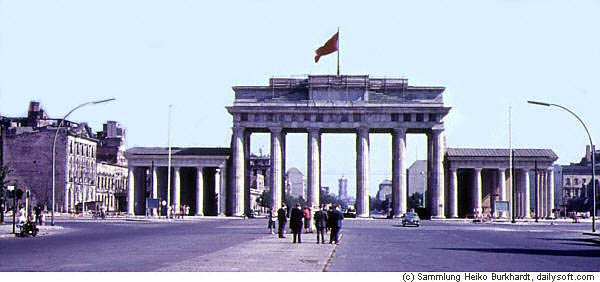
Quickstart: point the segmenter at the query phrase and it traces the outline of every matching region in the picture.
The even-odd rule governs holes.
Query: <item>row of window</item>
[[[357,113],[349,114],[275,114],[271,113],[263,114],[258,114],[240,113],[240,121],[244,122],[248,121],[257,122],[301,122],[305,121],[320,122],[359,122],[363,121],[392,122],[397,122],[401,121],[406,122],[423,122],[427,121],[434,122],[438,122],[438,115],[434,113],[427,114],[421,113],[409,113],[401,114],[397,113],[387,114],[370,114],[366,115]],[[428,120],[424,120],[426,116]]]
[[[590,180],[587,178],[579,178],[573,177],[573,179],[569,178],[565,178],[564,181],[565,181],[564,186],[568,186],[579,187],[587,185]],[[596,185],[600,185],[598,183],[598,179],[596,179]]]
[[[69,144],[69,154],[72,154],[95,158],[95,149],[93,145],[80,143],[78,142],[70,141]]]

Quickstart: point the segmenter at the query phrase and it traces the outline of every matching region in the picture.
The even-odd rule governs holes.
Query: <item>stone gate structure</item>
[[[242,215],[249,209],[249,198],[246,194],[248,182],[247,162],[251,133],[264,132],[271,134],[271,165],[270,184],[272,206],[279,207],[282,202],[286,132],[308,133],[307,188],[307,203],[313,206],[319,205],[321,144],[321,133],[351,133],[356,135],[356,164],[357,184],[356,207],[358,217],[369,217],[369,133],[387,133],[392,135],[392,197],[394,216],[401,216],[406,210],[406,133],[426,134],[428,139],[428,206],[433,217],[444,218],[444,126],[443,119],[451,109],[444,106],[443,97],[444,87],[426,87],[410,86],[405,78],[372,78],[367,75],[309,75],[308,78],[271,78],[268,86],[233,86],[235,94],[234,104],[226,108],[233,117],[231,194],[233,215]]]

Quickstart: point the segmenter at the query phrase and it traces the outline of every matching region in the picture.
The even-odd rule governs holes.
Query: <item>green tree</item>
[[[271,207],[271,195],[270,191],[264,190],[260,196],[258,197],[257,197],[256,201],[258,205],[267,209],[270,209]]]
[[[3,166],[0,166],[0,208],[1,206],[0,213],[0,222],[4,222],[4,212],[5,208],[4,204],[6,195],[6,187],[8,184],[7,176],[9,175],[11,171],[7,164]]]
[[[412,209],[416,210],[423,207],[423,194],[418,192],[414,192],[416,193],[411,194],[408,200],[408,209]]]

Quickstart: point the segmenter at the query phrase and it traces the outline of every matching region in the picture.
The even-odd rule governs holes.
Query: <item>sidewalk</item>
[[[12,233],[13,229],[12,222],[8,223],[9,222],[5,222],[5,224],[0,224],[0,239],[9,238],[16,238],[15,234]],[[37,227],[39,230],[37,236],[45,236],[50,235],[60,230],[64,230],[62,226],[54,226],[46,225],[42,226],[38,225]],[[19,233],[19,228],[15,226],[15,232]]]
[[[316,244],[316,233],[302,234],[302,244],[292,244],[292,234],[287,234],[285,238],[279,238],[275,235],[268,234],[263,237],[244,244],[230,247],[216,252],[198,256],[192,259],[170,265],[156,270],[156,271],[179,272],[280,272],[319,272],[326,271],[328,263],[338,245],[332,244]],[[328,234],[326,237],[326,241],[328,241]]]

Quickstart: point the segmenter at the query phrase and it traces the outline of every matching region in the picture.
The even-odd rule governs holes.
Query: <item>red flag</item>
[[[322,46],[315,50],[316,55],[315,56],[315,62],[316,64],[319,60],[321,56],[324,56],[335,52],[338,51],[338,39],[339,31],[338,31]]]

